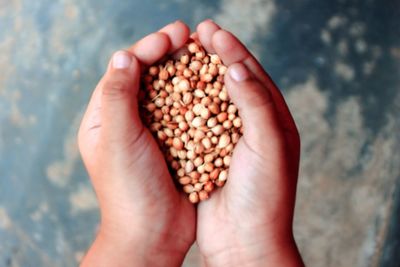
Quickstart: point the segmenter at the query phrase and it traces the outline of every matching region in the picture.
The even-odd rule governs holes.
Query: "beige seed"
[[[201,174],[195,171],[192,172],[188,175],[190,176],[192,180],[197,180],[198,182],[199,178],[200,180]],[[196,181],[195,183],[197,183]]]
[[[232,133],[231,136],[232,143],[235,144],[239,141],[240,135],[237,133]]]
[[[228,130],[232,128],[233,124],[232,121],[228,120],[227,120],[223,122],[223,127]]]
[[[204,137],[201,142],[202,142],[203,145],[206,150],[210,149],[212,145],[211,142],[211,141],[209,137]]]
[[[157,122],[154,123],[153,122],[150,126],[150,130],[153,132],[156,132],[160,130],[162,126],[161,123]]]
[[[225,183],[225,181],[221,181],[217,179],[216,181],[215,179],[215,183],[214,181],[215,185],[217,185],[218,187],[222,187]]]
[[[204,131],[203,131],[199,129],[197,129],[193,137],[194,141],[197,142],[201,141],[205,136],[205,135]]]
[[[208,83],[212,81],[213,77],[210,73],[204,73],[206,74],[202,74],[200,77],[201,81],[203,81],[207,83]]]
[[[159,72],[159,68],[156,66],[151,66],[149,69],[149,74],[152,76],[156,76]]]
[[[211,143],[215,145],[218,144],[219,140],[217,136],[212,136],[211,139]]]
[[[210,173],[209,178],[213,180],[217,179],[219,175],[220,171],[220,169],[217,168],[213,169]]]
[[[193,75],[193,71],[190,69],[186,68],[185,70],[184,68],[183,75],[183,76],[187,78],[191,78]],[[190,83],[191,87],[195,87],[195,85],[194,82],[192,86],[192,82],[191,85]]]
[[[192,71],[197,72],[201,69],[202,65],[202,63],[200,61],[196,60],[191,62],[189,67]]]
[[[229,167],[230,165],[231,160],[231,156],[228,155],[224,157],[223,160],[224,163],[226,167]]]
[[[230,142],[230,136],[228,134],[225,134],[221,135],[221,136],[218,143],[218,147],[221,148],[225,148]]]
[[[181,131],[186,131],[189,127],[187,123],[185,121],[181,121],[178,125],[179,129],[183,130]]]
[[[200,51],[200,49],[198,45],[195,43],[193,42],[189,44],[188,47],[189,52],[193,54],[198,53],[196,52]]]
[[[203,188],[203,184],[201,183],[195,183],[194,186],[194,190],[197,192],[201,191]]]
[[[211,55],[210,56],[210,60],[212,64],[213,62],[213,64],[217,65],[222,63],[220,57],[218,55],[214,54],[213,54]]]
[[[186,193],[190,193],[194,192],[194,188],[193,185],[189,184],[188,184],[183,187],[183,191]]]
[[[189,55],[185,54],[186,55],[182,55],[180,59],[180,61],[181,63],[186,65],[188,64],[190,60]]]
[[[213,103],[211,103],[208,107],[211,112],[212,113],[216,115],[220,113],[220,109],[218,105],[219,104]]]
[[[211,114],[210,110],[206,108],[203,108],[200,113],[200,115],[203,119],[208,120],[210,118]]]
[[[210,178],[210,175],[206,173],[202,173],[204,174],[201,174],[199,181],[199,182],[204,183],[208,182]]]
[[[194,92],[194,96],[198,98],[202,98],[205,97],[205,93],[204,91],[200,89],[196,89]]]
[[[192,122],[195,116],[193,112],[193,111],[190,110],[186,112],[185,115],[184,115],[187,122]]]
[[[214,155],[212,154],[207,154],[205,155],[204,156],[204,161],[205,163],[209,163],[213,161],[214,159]]]
[[[184,150],[179,150],[177,153],[179,158],[182,159],[186,159],[186,154],[188,153]]]
[[[174,134],[172,130],[168,128],[166,128],[165,127],[164,132],[167,136],[171,138],[174,137]]]
[[[157,121],[161,120],[164,114],[163,113],[160,109],[156,109],[153,113],[154,119]]]
[[[201,190],[198,194],[200,202],[201,201],[203,201],[209,198],[208,192],[204,190]]]
[[[207,127],[210,128],[212,128],[216,126],[218,122],[217,119],[218,118],[213,117],[209,119],[208,119],[207,123]]]
[[[224,163],[223,164],[223,159],[222,158],[218,158],[216,159],[215,159],[214,163],[215,167],[222,167]]]
[[[206,55],[204,51],[199,51],[195,53],[195,55],[196,59],[200,60],[204,59]]]
[[[195,166],[194,166],[193,162],[189,160],[188,162],[187,160],[185,167],[185,171],[187,174],[192,172],[193,171]]]
[[[183,148],[183,144],[182,140],[176,137],[173,140],[173,147],[178,150],[182,150]]]
[[[163,98],[159,98],[155,99],[155,102],[154,102],[156,106],[160,108],[164,106],[165,102],[165,99]]]
[[[196,168],[203,164],[203,162],[204,162],[202,157],[196,157],[194,160],[194,164]]]
[[[189,194],[189,201],[194,204],[199,202],[199,196],[197,192],[193,192]]]
[[[230,113],[236,113],[237,111],[237,110],[236,106],[235,106],[231,104],[231,105],[228,106],[228,108],[227,112]]]
[[[233,113],[229,113],[228,115],[228,119],[232,121],[236,118],[236,114]]]
[[[199,172],[201,174],[205,173],[205,169],[204,165],[201,165],[197,167],[197,172]]]
[[[198,103],[197,105],[196,103],[193,107],[193,113],[197,116],[199,116],[201,112],[204,108],[204,106],[202,104]]]
[[[200,143],[196,143],[195,146],[194,151],[196,154],[200,154],[204,152],[204,146]]]
[[[183,176],[185,177],[182,177],[179,179],[179,183],[182,185],[186,185],[190,184],[192,179],[189,177],[187,176]]]
[[[227,120],[228,116],[229,115],[225,112],[221,112],[223,113],[219,113],[216,118],[217,118],[218,122],[221,123],[222,123]]]
[[[185,172],[184,168],[180,168],[177,172],[178,177],[182,177],[185,176]]]
[[[226,181],[227,179],[228,174],[226,170],[222,170],[224,171],[221,171],[218,177],[218,180],[221,181]]]
[[[166,81],[169,77],[169,74],[167,70],[165,69],[161,69],[159,73],[159,79],[162,80]]]
[[[173,170],[177,171],[180,167],[180,165],[178,161],[174,160],[171,162],[171,166]]]
[[[195,117],[192,122],[191,121],[193,127],[198,128],[204,125],[205,124],[205,120],[201,117]]]
[[[236,117],[232,122],[233,122],[234,127],[239,128],[242,126],[242,122],[240,117]]]
[[[235,144],[231,143],[225,148],[228,153],[233,151],[234,147],[234,145]]]
[[[146,106],[147,111],[152,112],[154,112],[156,109],[156,105],[153,103],[148,103]]]
[[[164,141],[168,138],[167,137],[166,133],[162,131],[158,131],[157,134],[157,138],[162,141]]]
[[[219,75],[218,74],[219,71],[216,65],[212,63],[210,63],[209,66],[208,73],[212,75],[213,76]]]
[[[209,173],[213,171],[214,170],[214,166],[213,163],[209,162],[207,163],[205,163],[204,166],[205,171]]]
[[[220,92],[218,96],[222,101],[229,101],[229,97],[228,93],[224,90],[220,91]]]
[[[227,71],[227,67],[225,66],[219,66],[219,75],[225,75]]]
[[[211,128],[211,131],[216,135],[221,135],[224,131],[224,129],[222,125],[219,124],[215,126],[216,127]]]
[[[193,97],[192,93],[188,92],[186,92],[183,96],[182,100],[185,105],[187,105],[191,103],[193,99]]]
[[[188,152],[187,150],[186,156],[188,159],[193,160],[195,159],[196,155],[196,154],[193,150],[189,150]]]
[[[180,81],[178,85],[178,89],[179,88],[181,92],[185,92],[189,90],[190,88],[190,84],[188,80],[186,79],[184,79]]]
[[[203,186],[205,187],[203,187],[206,192],[212,192],[214,188],[214,183],[210,181],[208,182]]]

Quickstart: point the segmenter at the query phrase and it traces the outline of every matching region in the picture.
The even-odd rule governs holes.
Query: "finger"
[[[267,151],[272,151],[275,155],[277,151],[283,151],[284,136],[278,118],[276,108],[272,100],[270,92],[254,77],[244,64],[240,63],[235,63],[229,66],[225,79],[225,83],[229,94],[233,102],[238,108],[243,123],[244,131],[243,137],[246,143],[252,151],[262,156],[266,154],[271,154]]]
[[[210,19],[207,19],[199,24],[197,27],[198,36],[201,43],[208,53],[216,53],[215,49],[214,49],[212,41],[212,37],[214,33],[221,29],[220,28],[220,27]]]
[[[102,126],[101,133],[106,140],[106,143],[115,144],[129,144],[140,136],[143,128],[138,112],[137,94],[139,89],[140,75],[140,66],[138,60],[133,55],[126,51],[118,51],[113,55],[106,73],[102,79],[100,90],[101,92],[101,114]]]
[[[184,23],[179,20],[166,26],[158,31],[165,34],[169,37],[171,46],[169,52],[170,53],[172,53],[183,46],[187,41],[189,39],[190,31],[189,27]]]
[[[131,47],[127,49],[130,53],[134,55],[139,61],[147,65],[150,65],[159,60],[168,53],[171,47],[171,41],[168,35],[164,33],[160,32],[156,32],[149,35],[140,40],[135,44]]]
[[[280,91],[272,81],[263,68],[255,58],[237,38],[232,34],[224,30],[219,30],[212,36],[212,44],[218,54],[226,65],[230,65],[237,62],[241,62],[259,79],[261,83],[265,85],[271,93],[272,98],[277,108],[280,120],[284,129],[290,133],[288,134],[298,135],[296,126],[286,103]]]

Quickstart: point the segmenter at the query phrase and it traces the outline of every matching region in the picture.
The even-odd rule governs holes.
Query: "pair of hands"
[[[162,155],[150,133],[143,125],[139,117],[137,95],[140,84],[141,69],[146,65],[152,64],[183,46],[190,36],[190,29],[180,21],[167,25],[158,32],[150,34],[125,51],[114,53],[106,72],[94,91],[79,131],[78,140],[81,154],[97,195],[101,211],[101,225],[96,239],[80,266],[179,266],[192,244],[196,239],[205,266],[303,266],[293,238],[292,223],[298,170],[300,140],[294,121],[280,92],[257,61],[237,38],[209,20],[199,23],[195,35],[209,53],[217,53],[228,67],[225,82],[232,100],[238,107],[244,126],[244,134],[234,151],[227,183],[222,189],[213,193],[210,199],[199,204],[197,209],[175,188]]]

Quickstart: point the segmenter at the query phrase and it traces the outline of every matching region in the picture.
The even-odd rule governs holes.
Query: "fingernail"
[[[125,69],[130,67],[132,60],[130,55],[128,55],[128,53],[124,51],[117,51],[113,58],[113,68],[118,69]]]
[[[247,80],[250,76],[249,72],[246,67],[242,64],[241,63],[237,63],[229,67],[229,74],[232,79],[238,82],[241,82]]]

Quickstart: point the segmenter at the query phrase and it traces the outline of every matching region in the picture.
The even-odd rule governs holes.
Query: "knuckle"
[[[102,89],[102,95],[107,98],[117,100],[123,98],[124,98],[129,95],[129,87],[125,81],[106,81]]]

